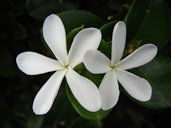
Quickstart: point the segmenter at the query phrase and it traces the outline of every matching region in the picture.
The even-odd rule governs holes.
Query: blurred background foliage
[[[111,127],[121,128],[125,127],[130,128],[167,128],[171,127],[171,58],[171,45],[170,38],[171,26],[170,1],[162,0],[88,0],[86,1],[80,0],[2,0],[0,2],[0,87],[0,128],[84,128],[97,128],[101,127],[106,128],[113,128]],[[129,54],[136,48],[145,43],[152,43],[158,46],[159,50],[158,56],[150,63],[137,69],[131,70],[133,72],[147,79],[151,84],[153,88],[153,92],[152,99],[146,103],[138,102],[128,96],[121,87],[122,92],[118,103],[112,110],[105,112],[101,111],[96,113],[90,113],[84,110],[73,97],[64,80],[53,106],[49,113],[43,116],[36,116],[32,111],[32,103],[35,96],[40,88],[50,76],[51,72],[43,75],[28,76],[19,71],[16,65],[15,59],[18,54],[25,51],[34,51],[53,58],[53,55],[45,43],[42,36],[42,24],[45,18],[52,13],[58,14],[61,18],[65,26],[67,33],[68,49],[71,44],[73,37],[82,29],[88,27],[96,27],[102,30],[103,35],[103,39],[100,45],[99,49],[109,57],[110,57],[110,47],[113,27],[118,20],[122,20],[126,22],[128,31],[125,55]],[[103,76],[99,75],[93,75],[84,69],[83,65],[79,65],[76,69],[79,73],[91,79],[94,83],[99,84]]]

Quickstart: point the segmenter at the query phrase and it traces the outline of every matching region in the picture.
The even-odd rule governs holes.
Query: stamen
[[[69,65],[65,65],[64,68],[67,69],[69,68]]]
[[[110,65],[111,68],[114,69],[117,67],[114,65]]]

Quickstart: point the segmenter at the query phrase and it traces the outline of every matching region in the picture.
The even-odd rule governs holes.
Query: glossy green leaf
[[[128,13],[125,18],[125,20],[127,27],[127,40],[129,41],[133,40],[136,36],[138,32],[139,30],[140,32],[141,25],[142,25],[146,15],[147,14],[147,10],[150,3],[150,0],[134,0],[130,8]]]
[[[77,34],[77,33],[83,29],[85,27],[83,26],[76,28],[70,31],[67,35],[67,50],[69,51],[71,45],[74,38]]]
[[[105,117],[109,114],[110,110],[106,111],[100,110],[97,112],[90,112],[88,111],[80,105],[73,95],[71,91],[68,86],[69,85],[64,86],[67,88],[65,88],[69,99],[71,103],[75,109],[80,115],[86,119],[98,121],[96,122],[99,122]]]
[[[167,43],[170,36],[170,30],[171,26],[170,21],[170,14],[165,0],[134,0],[128,13],[125,19],[125,21],[127,25],[128,32],[126,33],[128,34],[127,39],[128,42],[136,43],[137,41],[143,44],[144,43],[152,43],[158,46],[159,48],[165,46]]]
[[[86,11],[75,10],[71,10],[69,11],[65,11],[57,14],[59,15],[59,16],[62,20],[64,24],[66,31],[68,32],[83,25],[85,28],[88,27],[94,27],[98,28],[103,25],[104,21],[103,23],[103,20],[102,20],[94,14],[90,12]]]
[[[102,39],[99,46],[98,50],[105,54],[110,60],[111,57],[111,43],[109,42],[107,42]]]
[[[72,0],[72,2],[69,0],[28,0],[27,3],[27,9],[29,14],[35,18],[39,20],[41,20],[45,19],[45,17],[53,13],[57,13],[62,11],[70,9],[74,9],[78,8],[79,5],[78,0]]]
[[[112,22],[107,23],[103,25],[100,29],[102,33],[102,38],[106,41],[111,41],[112,39],[112,35],[114,26],[116,23],[116,21],[112,21]]]
[[[138,72],[141,77],[143,77],[149,81],[152,87],[152,97],[150,101],[146,102],[141,102],[141,104],[143,104],[148,107],[155,109],[166,108],[171,107],[171,59],[167,57],[160,57],[153,60],[153,61],[148,64],[147,64],[142,67],[138,68]]]
[[[73,108],[69,101],[67,97],[67,95],[65,91],[65,86],[66,85],[62,84],[60,88],[60,90],[57,95],[55,99],[55,101],[51,109],[47,115],[47,118],[51,120],[53,122],[57,121],[56,120],[68,122],[73,120],[73,119],[78,117],[78,115]],[[64,83],[66,82],[62,82]]]

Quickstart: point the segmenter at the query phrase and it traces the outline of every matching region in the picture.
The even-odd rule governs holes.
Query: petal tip
[[[138,100],[144,102],[145,102],[150,100],[152,95],[152,88],[150,84],[149,87],[149,88],[147,92],[146,91],[146,95],[145,93],[143,97],[140,97],[142,98]]]
[[[125,25],[125,22],[123,21],[118,21],[117,24],[120,24]]]
[[[142,77],[142,81],[143,85],[147,85],[143,87],[145,88],[142,88],[141,92],[142,91],[140,95],[139,93],[139,97],[137,94],[137,97],[133,97],[136,99],[140,101],[145,102],[150,100],[152,95],[152,88],[148,81],[143,78]]]
[[[92,27],[90,28],[86,28],[85,30],[90,32],[88,33],[95,34],[100,38],[102,37],[101,31],[99,29]]]
[[[152,55],[151,60],[156,56],[158,51],[158,47],[156,45],[149,43],[150,44],[145,44],[144,47],[148,48],[151,52],[151,57]]]
[[[16,58],[16,62],[17,66],[20,65],[20,64],[22,61],[23,56],[22,58],[23,53],[19,53],[21,54],[18,54]]]
[[[21,52],[18,56],[17,54],[16,61],[16,63],[19,68],[20,61],[21,59],[20,60],[21,56],[20,58],[21,54],[20,56]]]
[[[55,23],[61,22],[60,23],[62,22],[59,16],[55,14],[49,14],[51,15],[47,16],[43,24],[43,30],[46,28],[44,27],[48,27],[45,25],[49,24],[54,24],[54,21],[57,21]],[[50,25],[48,25],[48,26],[49,26]],[[45,31],[43,31],[43,32],[44,32]]]
[[[118,97],[117,102],[114,103],[109,105],[105,104],[102,104],[102,110],[106,111],[113,108],[117,103],[119,99]]]
[[[115,26],[117,27],[121,27],[121,26],[125,28],[126,30],[126,25],[124,21],[118,21]]]
[[[152,47],[150,48],[153,49],[157,55],[158,49],[159,48],[155,45],[150,43],[151,44],[146,44],[150,46],[148,47]]]
[[[110,65],[110,61],[103,53],[99,51],[94,49],[91,49],[89,50],[85,53],[83,57],[83,61],[84,65],[88,71],[95,74],[99,74],[106,73],[106,72],[111,70]]]
[[[90,105],[88,106],[90,107],[85,107],[84,105],[84,108],[91,112],[96,112],[100,110],[102,106],[101,98],[97,103],[97,101],[93,103]]]
[[[16,63],[19,69],[24,73],[28,75],[32,75],[25,70],[27,70],[25,64],[24,64],[26,60],[26,59],[25,53],[30,53],[28,52],[22,52],[24,53],[19,53],[21,54],[17,55],[16,59]]]
[[[50,14],[49,17],[48,15],[46,19],[52,19],[59,18],[59,16],[55,14]]]
[[[35,114],[38,115],[42,115],[47,114],[48,111],[40,110],[42,109],[37,108],[35,104],[33,103],[32,109]]]

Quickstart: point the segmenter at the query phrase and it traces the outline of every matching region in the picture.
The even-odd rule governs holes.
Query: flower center
[[[117,66],[115,65],[110,65],[110,66],[112,69],[113,70],[117,68]]]
[[[67,69],[71,66],[68,65],[64,65],[64,68]]]

